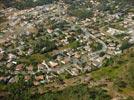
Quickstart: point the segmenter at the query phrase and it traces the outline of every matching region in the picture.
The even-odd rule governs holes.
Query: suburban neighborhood
[[[112,14],[105,12],[100,11],[89,6],[89,8],[82,8],[86,11],[91,13],[91,17],[83,18],[84,14],[81,19],[75,16],[71,16],[70,5],[65,3],[61,1],[61,2],[43,5],[34,7],[27,9],[21,10],[14,8],[9,8],[0,10],[0,18],[5,17],[6,21],[2,22],[0,25],[0,82],[8,84],[18,83],[22,79],[24,82],[29,83],[33,86],[37,86],[45,84],[51,84],[57,80],[61,80],[67,79],[71,77],[76,77],[93,71],[102,67],[103,67],[105,61],[110,59],[112,57],[123,53],[124,49],[128,48],[134,44],[134,13],[130,12],[126,15],[122,15],[125,14],[120,12]],[[91,0],[90,4],[96,7],[101,3]],[[87,5],[84,3],[80,5]]]

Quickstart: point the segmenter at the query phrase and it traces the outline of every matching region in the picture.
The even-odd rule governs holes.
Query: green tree
[[[122,50],[122,51],[131,47],[133,45],[129,43],[127,39],[126,41],[123,41],[122,46],[121,44],[120,50]]]

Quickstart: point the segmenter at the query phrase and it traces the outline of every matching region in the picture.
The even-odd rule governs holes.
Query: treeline
[[[46,4],[50,4],[54,2],[55,1],[59,1],[57,0],[19,0],[21,1],[13,0],[1,0],[1,1],[5,6],[6,7],[14,7],[21,10],[24,9],[33,7],[40,6]]]
[[[13,6],[18,9],[23,9],[37,6],[41,6],[41,5],[53,3],[53,2],[57,0],[25,0],[21,2],[16,2]]]
[[[115,13],[119,12],[126,13],[127,13],[127,10],[134,7],[134,0],[100,0],[100,5],[98,7],[99,10],[102,11],[107,11],[112,14]]]
[[[108,95],[107,91],[99,87],[95,87],[89,88],[87,85],[81,84],[80,85],[74,86],[69,87],[61,91],[55,92],[49,92],[41,96],[38,96],[38,95],[34,98],[38,98],[40,100],[109,100],[112,98]]]

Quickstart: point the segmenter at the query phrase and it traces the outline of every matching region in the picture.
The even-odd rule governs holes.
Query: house
[[[76,52],[74,55],[75,59],[76,58],[78,59],[82,56]]]
[[[51,70],[47,64],[46,63],[44,59],[42,63],[45,67],[45,69],[46,67],[49,72]]]
[[[44,76],[42,75],[38,76],[35,76],[35,80],[37,81],[44,80]]]
[[[90,46],[85,46],[83,47],[86,51],[90,52],[91,50]]]
[[[109,49],[107,50],[107,54],[112,55],[114,55],[114,51]]]
[[[16,59],[16,55],[15,55],[11,53],[9,53],[8,56],[8,62],[13,61],[11,60]]]
[[[37,33],[38,31],[34,24],[28,24],[26,28],[26,32],[29,34],[26,35],[29,35],[31,33]]]
[[[120,54],[123,52],[120,50],[116,51],[114,51],[114,53],[115,55]]]
[[[28,81],[32,78],[28,75],[26,75],[25,77],[24,75],[24,80],[27,81]]]
[[[111,57],[111,55],[105,55],[105,59],[106,58],[110,59]]]
[[[56,60],[59,61],[60,61],[64,58],[62,56],[58,55],[57,56]]]
[[[73,56],[74,55],[72,51],[70,51],[66,53],[69,57]]]
[[[24,66],[23,64],[18,64],[20,65],[17,65],[15,70],[18,71],[19,71],[23,70]]]
[[[66,64],[70,62],[70,58],[65,57],[64,60],[61,60],[61,63]]]
[[[6,78],[2,76],[1,76],[0,78],[0,82],[1,82]]]
[[[117,47],[108,47],[108,49],[113,50],[117,49],[115,48]]]
[[[84,68],[84,72],[88,71],[88,72],[92,70],[92,67],[91,66],[87,66]]]
[[[111,47],[115,47],[117,45],[114,43],[109,43],[110,48]]]
[[[46,82],[45,80],[41,80],[40,83],[43,84]]]
[[[79,74],[79,70],[77,68],[73,68],[71,69],[71,73],[73,76],[77,76]]]
[[[12,62],[8,62],[10,63],[7,63],[6,67],[9,68],[11,68],[14,64]]]
[[[40,71],[44,69],[44,65],[43,64],[39,64],[37,65],[38,71]]]
[[[33,49],[29,48],[27,54],[30,55],[33,53]]]
[[[124,33],[125,32],[117,29],[111,28],[110,28],[106,31],[112,35],[115,35]]]
[[[0,16],[1,18],[6,16],[5,15],[5,14],[1,12],[0,11]]]
[[[27,67],[26,68],[28,72],[28,73],[32,73],[33,71],[33,67],[34,66],[30,65]]]
[[[9,83],[14,83],[18,81],[20,79],[16,76],[15,76],[11,78],[10,79],[8,82]]]
[[[92,79],[92,78],[88,76],[84,78],[84,82],[86,83],[90,83]]]
[[[49,61],[50,68],[51,66],[53,68],[58,66],[58,63],[51,61]]]
[[[0,53],[4,53],[3,49],[1,47],[0,49]]]
[[[100,67],[101,66],[101,62],[95,60],[95,61],[92,62],[93,66]]]
[[[52,33],[54,31],[50,29],[47,29],[48,34],[49,33]]]
[[[38,81],[34,81],[33,83],[36,87],[37,86],[40,84]]]
[[[82,67],[77,64],[74,64],[74,67],[77,68],[77,69],[82,71]]]

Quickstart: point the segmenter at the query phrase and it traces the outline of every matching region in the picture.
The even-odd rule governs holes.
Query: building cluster
[[[97,23],[96,16],[91,19],[86,19],[78,22],[76,17],[71,17],[67,15],[67,5],[62,5],[62,13],[59,12],[58,6],[53,4],[54,5],[50,5],[38,6],[34,8],[19,11],[15,9],[10,8],[2,11],[7,17],[7,24],[3,27],[2,31],[6,37],[3,41],[0,37],[0,73],[3,73],[0,77],[0,81],[8,83],[12,83],[17,82],[22,75],[25,82],[32,82],[33,85],[38,85],[46,83],[52,82],[62,74],[67,73],[68,76],[75,76],[79,75],[83,73],[90,72],[100,67],[105,59],[110,57],[114,55],[120,54],[122,52],[120,49],[122,41],[113,36],[120,34],[134,33],[134,29],[130,27],[128,31],[123,31],[110,27],[109,26],[106,32],[102,32],[98,30],[88,28],[89,24]],[[92,45],[96,45],[98,43],[101,45],[100,50],[93,51]],[[130,25],[131,18],[126,18],[124,22],[125,26],[126,27]],[[110,21],[114,19],[119,17],[119,13],[108,17]],[[94,15],[98,15],[99,12],[96,11]],[[129,38],[129,36],[124,35],[126,36],[122,38]],[[131,38],[130,41],[131,43],[134,39],[134,38]],[[130,13],[129,17],[132,16]],[[132,21],[131,24],[134,24]]]

